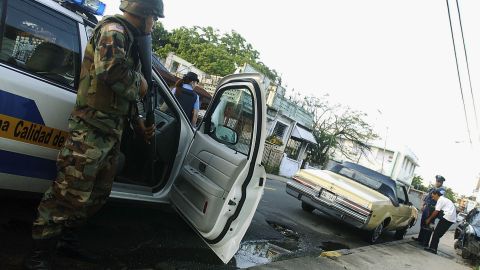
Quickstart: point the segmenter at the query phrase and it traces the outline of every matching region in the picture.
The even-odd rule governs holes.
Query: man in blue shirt
[[[193,90],[199,81],[197,73],[192,72],[188,72],[184,77],[177,82],[174,89],[172,91],[189,119],[191,120],[192,125],[196,126],[196,123],[200,106],[199,97],[197,93]]]
[[[419,242],[424,246],[428,247],[432,231],[429,227],[425,222],[433,212],[435,210],[436,200],[433,199],[432,194],[434,191],[438,191],[442,195],[444,195],[446,191],[443,186],[443,182],[446,181],[444,177],[440,175],[435,175],[436,181],[435,186],[429,189],[427,195],[424,197],[423,202],[422,210],[421,225],[419,234],[417,238],[413,238],[414,240]],[[434,220],[430,221],[433,225]]]

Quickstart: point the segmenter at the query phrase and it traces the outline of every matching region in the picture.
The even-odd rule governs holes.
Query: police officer
[[[132,113],[132,109],[137,100],[144,96],[148,88],[147,83],[141,71],[141,65],[135,43],[135,37],[151,33],[155,19],[164,17],[162,0],[122,0],[120,5],[123,15],[107,17],[98,24],[86,47],[80,75],[76,104],[69,118],[69,135],[57,158],[57,176],[52,185],[46,192],[38,207],[38,215],[33,224],[32,232],[33,244],[32,250],[24,263],[26,269],[50,269],[50,255],[56,247],[57,253],[85,260],[96,260],[94,255],[80,248],[76,230],[87,218],[99,210],[105,203],[111,191],[115,172],[115,165],[119,150],[123,130]],[[153,135],[154,126],[146,128],[142,121],[135,119],[138,123],[145,139],[149,139]]]
[[[183,78],[177,81],[174,88],[172,90],[180,104],[182,108],[187,115],[193,125],[195,126],[197,121],[199,108],[200,108],[199,96],[195,93],[194,89],[199,81],[197,74],[193,72],[189,72],[183,76]]]
[[[435,209],[436,202],[433,198],[432,195],[435,190],[444,195],[446,191],[443,186],[443,182],[446,181],[444,177],[440,175],[435,176],[436,181],[435,186],[428,190],[428,194],[424,197],[422,209],[421,225],[419,234],[417,238],[414,237],[413,239],[419,242],[424,246],[428,246],[432,232],[432,231],[429,227],[425,222],[433,212]],[[433,225],[434,220],[430,221]]]

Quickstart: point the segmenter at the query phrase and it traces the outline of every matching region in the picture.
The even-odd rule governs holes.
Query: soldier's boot
[[[24,261],[24,268],[30,270],[48,270],[52,269],[52,255],[57,242],[57,238],[51,238],[45,239],[33,240],[32,249],[27,257]]]
[[[74,229],[68,228],[64,228],[61,237],[58,242],[56,251],[58,255],[59,255],[76,259],[93,263],[98,262],[99,257],[87,250],[81,247],[79,238],[77,233]]]

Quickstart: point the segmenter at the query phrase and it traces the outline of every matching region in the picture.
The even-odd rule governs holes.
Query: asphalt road
[[[60,269],[230,269],[243,268],[272,261],[319,253],[324,250],[331,250],[360,247],[369,244],[363,240],[361,231],[334,220],[317,211],[307,213],[301,209],[300,202],[285,192],[285,183],[274,180],[267,180],[265,192],[250,227],[247,231],[238,254],[225,266],[169,205],[161,206],[124,201],[110,201],[80,232],[84,245],[101,256],[103,260],[97,264],[90,264],[70,259],[58,257],[55,265]],[[30,248],[30,230],[38,199],[0,196],[0,269],[19,269],[23,258]],[[393,240],[393,233],[385,233],[379,241],[383,242]]]

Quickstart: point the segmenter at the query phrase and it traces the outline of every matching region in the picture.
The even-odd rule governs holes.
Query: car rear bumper
[[[368,223],[371,215],[371,211],[368,215],[365,212],[361,213],[357,211],[352,207],[349,207],[345,200],[338,197],[335,201],[331,202],[324,199],[318,196],[319,192],[311,188],[301,184],[293,181],[289,181],[286,186],[286,192],[290,195],[312,206],[316,209],[358,228],[364,228]]]

